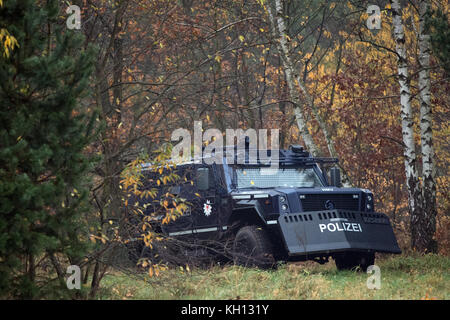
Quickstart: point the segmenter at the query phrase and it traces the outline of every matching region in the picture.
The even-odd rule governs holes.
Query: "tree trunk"
[[[90,291],[89,296],[90,300],[91,299],[95,298],[96,295],[98,290],[101,278],[100,275],[100,262],[98,261],[96,261],[92,278]]]
[[[423,204],[423,211],[416,229],[418,234],[414,238],[413,247],[422,252],[429,251],[433,252],[437,251],[437,247],[433,237],[436,230],[436,217],[437,213],[436,206],[436,197],[435,174],[433,159],[434,157],[432,123],[431,96],[430,88],[431,87],[429,67],[430,69],[430,37],[425,29],[425,20],[429,4],[427,0],[420,0],[419,7],[419,65],[420,69],[419,74],[420,121],[422,162]]]
[[[406,55],[405,38],[403,28],[402,13],[399,0],[390,0],[392,11],[392,18],[393,34],[396,45],[396,51],[398,58],[398,79],[400,88],[401,119],[405,169],[406,177],[406,185],[408,193],[408,200],[411,218],[411,243],[414,244],[422,236],[420,233],[420,225],[421,221],[420,216],[422,211],[421,208],[422,203],[421,198],[421,193],[416,165],[416,155],[414,137],[414,132],[413,115],[411,105],[411,97],[408,70],[408,64]]]
[[[295,117],[300,134],[304,141],[307,149],[315,156],[319,156],[319,150],[315,144],[307,126],[304,116],[304,109],[300,107],[302,104],[295,83],[296,79],[299,86],[301,84],[297,79],[299,79],[299,75],[295,73],[293,64],[290,58],[286,26],[283,17],[281,0],[275,0],[276,8],[276,13],[274,14],[270,6],[270,3],[267,3],[267,8],[273,29],[273,34],[278,40],[277,44],[279,51],[291,99],[295,103],[294,110]]]
[[[289,42],[288,33],[284,19],[282,0],[275,0],[276,11],[274,15],[269,3],[267,3],[267,8],[274,32],[273,33],[278,40],[278,45],[285,74],[291,98],[295,104],[294,112],[299,130],[302,137],[305,142],[306,146],[314,156],[318,156],[320,152],[315,144],[307,126],[304,116],[305,110],[301,107],[302,103],[299,96],[297,86],[298,86],[303,95],[307,105],[312,110],[314,117],[318,123],[321,130],[325,138],[328,150],[331,157],[338,157],[332,138],[327,125],[314,104],[314,100],[309,93],[304,82],[301,78],[299,71],[298,73],[290,56],[289,47]],[[350,180],[344,171],[341,178],[344,186],[348,187],[351,185]]]

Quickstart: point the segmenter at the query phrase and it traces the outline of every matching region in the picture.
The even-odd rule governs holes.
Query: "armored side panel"
[[[387,216],[381,213],[367,213],[355,211],[341,210],[326,210],[322,211],[314,211],[295,214],[286,214],[282,215],[278,218],[278,222],[289,256],[337,252],[350,250],[395,253],[401,253],[400,249]]]

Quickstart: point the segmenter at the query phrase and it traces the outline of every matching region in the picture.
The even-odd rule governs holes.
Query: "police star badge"
[[[212,212],[212,208],[211,203],[208,199],[205,204],[204,202],[203,209],[205,216],[210,216],[211,212]]]

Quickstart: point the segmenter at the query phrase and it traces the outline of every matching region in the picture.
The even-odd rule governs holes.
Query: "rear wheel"
[[[373,253],[349,252],[346,252],[341,254],[334,257],[335,263],[338,270],[353,270],[360,269],[365,272],[369,266],[374,264],[375,258],[375,254]]]
[[[274,259],[273,248],[267,232],[263,228],[256,226],[245,226],[238,231],[234,240],[233,247],[233,256],[235,264],[249,267],[272,268],[276,266],[276,260]]]

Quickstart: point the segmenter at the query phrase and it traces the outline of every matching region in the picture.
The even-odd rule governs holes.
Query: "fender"
[[[256,222],[259,224],[264,225],[266,224],[266,220],[263,215],[259,207],[258,202],[259,201],[252,201],[250,202],[255,202],[254,204],[246,207],[237,208],[233,209],[233,211],[228,220],[228,225],[230,226],[232,225],[234,221],[241,220],[248,220],[254,222],[252,223]]]

